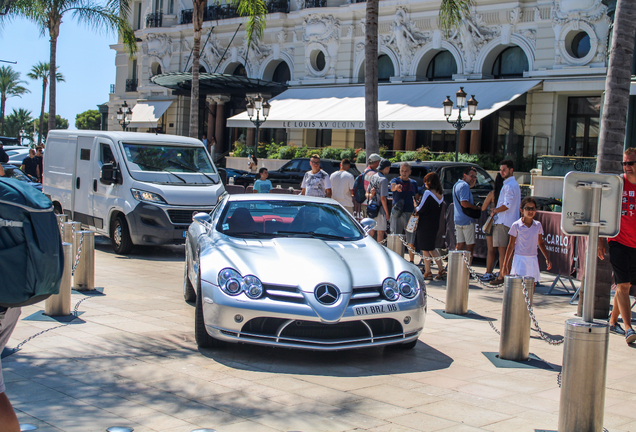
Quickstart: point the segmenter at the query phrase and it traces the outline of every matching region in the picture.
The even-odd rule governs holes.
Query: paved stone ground
[[[514,431],[557,430],[560,388],[556,382],[562,360],[562,346],[551,346],[532,335],[529,350],[552,366],[547,369],[496,368],[482,353],[498,351],[499,338],[487,322],[491,317],[496,328],[500,326],[502,289],[484,289],[471,284],[469,307],[483,318],[446,320],[432,310],[444,307],[431,297],[426,325],[416,349],[407,351],[392,349],[370,349],[333,353],[312,352],[239,345],[220,350],[197,350],[193,335],[194,308],[182,299],[183,247],[143,248],[126,257],[115,255],[107,244],[99,243],[96,249],[96,285],[103,288],[104,296],[72,295],[73,302],[83,314],[69,326],[54,322],[20,321],[9,344],[10,348],[40,331],[52,329],[26,343],[21,350],[2,360],[7,390],[22,423],[36,424],[41,431],[103,431],[110,426],[132,426],[136,432],[157,431],[184,432],[203,427],[223,432],[256,431]],[[636,399],[636,372],[633,348],[626,345],[622,337],[611,335],[604,426],[610,431],[636,431],[636,410],[630,408]],[[563,334],[565,320],[574,316],[577,307],[568,304],[569,296],[542,296],[540,287],[535,298],[536,314],[543,329],[556,337]],[[431,282],[428,294],[437,299],[445,299],[445,282]],[[24,308],[22,319],[43,308],[43,304]],[[544,283],[553,280],[546,273]]]

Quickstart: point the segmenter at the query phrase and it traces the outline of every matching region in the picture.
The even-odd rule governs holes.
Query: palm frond
[[[455,28],[459,27],[462,21],[465,17],[470,15],[470,7],[475,5],[475,0],[442,0],[440,6],[438,17],[438,25],[442,30],[447,32]]]
[[[248,17],[246,29],[246,39],[248,50],[253,41],[258,41],[262,39],[265,27],[266,27],[267,10],[266,1],[264,0],[232,0],[232,5],[236,7],[239,15]]]

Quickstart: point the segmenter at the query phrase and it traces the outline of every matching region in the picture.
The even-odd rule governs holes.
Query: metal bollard
[[[89,291],[95,289],[94,279],[95,280],[94,237],[95,232],[91,231],[77,231],[75,234],[75,243],[77,248],[73,261],[74,265],[77,258],[77,252],[80,255],[78,263],[74,273],[74,288],[79,291]],[[79,249],[81,241],[81,250]],[[83,240],[80,239],[83,235]]]
[[[56,218],[58,223],[58,225],[60,232],[60,236],[63,237],[63,224],[67,222],[67,215],[65,214],[56,214]]]
[[[71,286],[72,276],[73,254],[72,243],[62,243],[62,245],[64,256],[64,268],[59,293],[51,296],[45,300],[45,309],[44,314],[50,316],[69,316],[71,309]]]
[[[501,332],[499,348],[499,358],[507,360],[520,361],[528,361],[529,353],[530,329],[531,324],[523,290],[523,281],[525,280],[529,298],[531,303],[533,294],[534,278],[530,277],[514,276],[505,276],[502,312]]]
[[[387,246],[388,248],[402,257],[404,257],[404,246],[399,236],[400,235],[393,234],[389,234],[387,237]]]
[[[445,312],[450,314],[463,315],[467,314],[468,310],[469,280],[469,272],[464,257],[468,258],[470,253],[467,251],[450,251],[448,259],[448,270],[446,294],[446,305]]]
[[[566,321],[563,361],[558,430],[560,432],[602,432],[603,426],[609,335],[609,328],[607,322],[596,320],[590,323],[580,319],[571,319]]]
[[[73,244],[74,240],[74,232],[81,230],[81,222],[76,222],[70,221],[72,222],[65,222],[63,225],[63,233],[62,238],[63,242],[69,243]]]

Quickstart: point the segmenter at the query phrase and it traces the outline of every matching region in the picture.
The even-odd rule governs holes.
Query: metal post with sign
[[[558,432],[601,432],[603,428],[603,414],[604,410],[609,332],[608,322],[594,319],[594,300],[596,273],[596,261],[599,237],[615,237],[620,232],[620,223],[623,182],[619,175],[576,172],[570,172],[565,176],[564,183],[561,228],[565,234],[576,236],[588,236],[588,245],[586,254],[585,283],[583,301],[583,318],[566,320]]]

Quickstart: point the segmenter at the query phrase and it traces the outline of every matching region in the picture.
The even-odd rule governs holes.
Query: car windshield
[[[219,220],[217,227],[218,231],[233,237],[251,238],[300,237],[330,240],[352,241],[361,239],[365,234],[346,211],[339,206],[319,203],[291,201],[235,201],[227,204]]]
[[[122,143],[127,163],[131,170],[136,171],[151,172],[190,173],[217,174],[211,162],[207,153],[203,147],[193,147],[162,145],[157,144],[147,145],[127,143]],[[178,183],[178,174],[175,179]]]
[[[21,170],[16,167],[9,165],[3,165],[3,166],[5,173],[4,177],[9,178],[11,178],[25,182],[30,183],[31,181]]]

